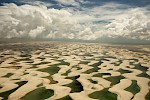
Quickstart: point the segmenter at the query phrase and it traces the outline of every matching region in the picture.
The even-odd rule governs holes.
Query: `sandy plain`
[[[150,48],[143,46],[131,46],[107,45],[92,43],[75,43],[45,42],[34,43],[6,44],[0,44],[1,51],[0,54],[0,100],[63,100],[150,100]]]

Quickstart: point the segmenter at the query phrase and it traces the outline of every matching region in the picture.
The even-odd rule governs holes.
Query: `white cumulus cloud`
[[[129,11],[131,13],[127,15],[129,16],[125,16],[115,20],[111,23],[106,26],[107,31],[109,36],[112,37],[120,37],[120,36],[122,37],[136,39],[142,39],[149,40],[150,38],[150,15],[144,14],[146,13],[143,13],[147,11],[142,11],[145,9],[141,9],[137,8],[139,9],[133,9]]]
[[[5,4],[4,6],[0,6],[0,38],[32,38],[32,39],[36,38],[47,39],[51,38],[55,39],[62,38],[88,40],[95,40],[99,38],[104,36],[113,37],[122,37],[136,39],[140,39],[149,40],[150,38],[150,17],[149,12],[146,7],[144,8],[131,8],[125,5],[121,4],[115,4],[115,6],[112,5],[115,3],[110,3],[92,8],[81,8],[80,10],[73,8],[72,7],[67,9],[65,8],[61,9],[47,8],[46,6],[42,5],[29,5],[29,4],[18,6],[15,4],[11,3],[9,4]],[[80,3],[84,2],[84,0],[82,0],[82,2],[77,2],[80,0],[71,0],[66,3],[72,2],[71,5],[74,2]],[[120,9],[120,7],[124,7],[127,9]],[[60,0],[61,3],[64,0]],[[110,12],[110,9],[114,9],[112,10]],[[63,3],[66,2],[65,0]]]
[[[77,29],[75,29],[78,24],[73,18],[72,20],[72,14],[64,10],[51,9],[47,9],[47,7],[43,6],[38,6],[26,5],[18,6],[14,4],[7,4],[4,6],[0,6],[0,37],[3,38],[23,37],[30,38],[35,38],[37,37],[46,38],[50,36],[49,34],[54,34],[53,37],[60,37],[60,38],[65,34],[69,32],[70,33]]]
[[[80,5],[78,1],[77,3],[75,0],[55,0],[61,4],[65,5],[69,5],[78,6]]]
[[[54,0],[60,3],[62,5],[69,5],[73,6],[80,7],[80,4],[84,4],[91,3],[89,1],[81,0]]]

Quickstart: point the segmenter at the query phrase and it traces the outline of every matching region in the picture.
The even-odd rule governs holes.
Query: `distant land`
[[[34,39],[28,38],[14,38],[8,39],[0,38],[0,44],[3,43],[9,43],[24,42],[28,42],[26,41],[30,42],[35,41],[33,42],[40,41],[57,41],[72,42],[76,42],[91,43],[99,43],[114,44],[124,44],[133,45],[131,44],[135,45],[133,44],[138,45],[150,45],[150,40],[140,40],[139,38],[139,40],[123,38],[123,37],[116,38],[102,37],[104,38],[99,38],[95,40],[86,40],[72,39],[65,38],[53,39],[42,39],[38,38]]]

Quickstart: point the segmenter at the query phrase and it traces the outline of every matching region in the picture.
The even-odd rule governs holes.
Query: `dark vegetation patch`
[[[50,80],[50,84],[54,84],[59,83],[57,81],[53,80],[54,79],[50,76],[52,75],[45,77],[46,78]]]
[[[39,59],[44,60],[46,58],[44,57],[36,57]]]
[[[150,79],[150,76],[146,73],[142,73],[136,76],[141,77],[142,77]]]
[[[33,66],[29,68],[31,69],[38,68],[37,65],[33,64],[30,66]]]
[[[66,62],[63,60],[57,60],[61,63],[58,65],[65,65],[69,66],[71,64],[67,62]]]
[[[104,90],[94,92],[89,95],[90,98],[102,100],[117,100],[117,94],[112,93],[108,91],[108,88],[107,88],[103,89]]]
[[[140,60],[133,58],[129,59],[126,60],[132,60],[136,62],[138,62]]]
[[[14,74],[10,73],[8,73],[4,76],[2,77],[7,77],[8,78],[12,76]]]
[[[49,98],[50,97],[54,95],[54,91],[50,89],[47,89],[43,87],[39,88],[38,88],[30,92],[25,96],[21,99],[24,100],[44,100]]]
[[[39,62],[41,63],[33,64],[34,65],[38,65],[47,64],[51,62]]]
[[[19,86],[11,90],[4,92],[0,93],[0,97],[3,97],[3,100],[8,100],[8,96],[12,93],[16,91],[16,90],[28,82],[26,81],[23,81],[15,83],[19,85]]]
[[[64,73],[61,75],[67,76],[68,76],[68,75],[71,71],[71,69],[68,70]]]
[[[58,67],[56,66],[58,65],[51,65],[50,67],[42,69],[39,69],[39,71],[46,72],[50,74],[51,75],[52,75],[56,73],[59,73],[57,72],[61,69]]]
[[[125,78],[126,77],[119,75],[121,76],[114,76],[106,78],[105,79],[111,82],[111,86],[115,85],[121,82],[120,81],[120,80]]]
[[[143,66],[140,64],[136,64],[134,68],[132,69],[137,69],[142,71],[145,72],[149,69],[148,68],[144,66]]]
[[[41,83],[36,86],[38,87],[42,87],[43,85],[43,83]]]
[[[117,59],[118,58],[111,56],[107,55],[105,56],[101,56],[100,58],[101,60],[106,59],[107,61],[107,58]],[[109,60],[108,59],[108,61],[109,61]]]
[[[109,70],[108,68],[108,71],[113,70],[111,67]]]
[[[142,71],[142,73],[136,76],[140,77],[144,77],[150,79],[150,77],[146,72],[148,71],[148,67],[142,66],[141,64],[137,64],[133,66],[136,66],[132,69],[137,69],[141,71]]]
[[[62,98],[56,100],[73,100],[69,95]]]
[[[91,65],[92,67],[96,67],[100,66],[103,62],[100,61]]]
[[[120,60],[119,61],[111,63],[112,64],[114,64],[114,66],[121,66],[119,65],[123,62]]]
[[[24,57],[22,58],[27,57],[31,57],[31,55],[27,54],[21,54],[20,57]]]
[[[86,65],[91,61],[80,61],[79,65],[80,64],[86,64]]]
[[[101,77],[105,75],[112,75],[109,73],[98,73],[92,76],[95,77]]]
[[[117,70],[119,72],[122,74],[127,73],[131,73],[132,71],[127,70],[119,68],[121,69]]]
[[[150,86],[150,82],[149,80],[148,86]]]
[[[100,62],[95,63],[89,66],[92,66],[93,68],[88,70],[83,73],[85,73],[89,74],[95,72],[99,72],[97,71],[101,68],[97,67],[99,66],[104,62],[98,61]]]
[[[83,91],[83,87],[81,83],[76,80],[76,79],[80,77],[80,75],[78,76],[72,77],[68,77],[65,79],[69,79],[73,80],[73,82],[66,85],[64,85],[71,88],[71,93],[78,92],[79,92]]]
[[[73,68],[77,68],[77,70],[81,70],[83,68],[79,67],[77,66],[79,65],[74,65],[76,66],[72,66],[72,68],[67,70],[66,72],[61,75],[68,76],[69,73],[71,73],[71,69]]]
[[[134,95],[139,92],[140,92],[140,87],[138,85],[136,80],[132,80],[132,84],[127,88],[123,90],[125,90],[130,92]]]
[[[93,68],[88,70],[83,73],[90,74],[94,72],[99,72],[97,71],[101,68],[97,67],[95,67]]]
[[[33,60],[29,58],[21,58],[23,59],[19,59],[15,60],[15,62],[26,61],[32,61],[33,63]]]
[[[149,100],[150,98],[150,89],[149,91],[145,97],[146,100]]]
[[[95,84],[99,83],[98,82],[91,79],[88,79],[91,83]]]

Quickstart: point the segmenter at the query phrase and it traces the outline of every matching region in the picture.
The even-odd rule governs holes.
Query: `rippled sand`
[[[145,46],[125,46],[127,45],[122,46],[106,45],[90,43],[71,43],[49,42],[40,42],[38,43],[31,43],[9,44],[5,45],[4,43],[0,45],[1,49],[0,56],[0,100],[63,100],[149,100],[150,96],[150,48]]]

